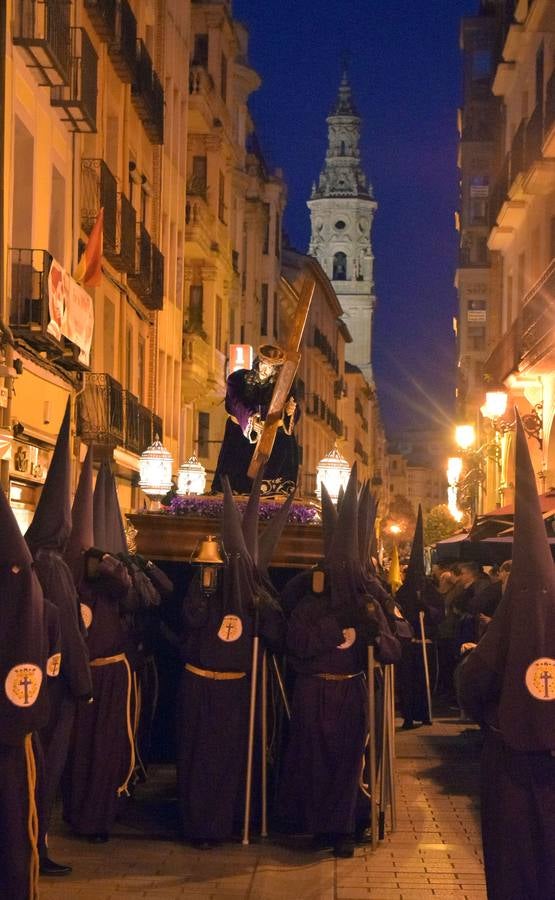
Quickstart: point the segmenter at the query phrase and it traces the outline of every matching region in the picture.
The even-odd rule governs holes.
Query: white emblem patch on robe
[[[14,705],[21,707],[32,706],[36,700],[38,696],[42,682],[43,674],[40,668],[36,665],[32,663],[23,663],[13,667],[9,672],[5,680],[5,691],[8,698]]]
[[[344,640],[342,644],[338,645],[338,649],[342,650],[349,649],[354,643],[356,639],[356,632],[355,628],[350,627],[343,630]]]
[[[242,634],[242,623],[239,617],[232,614],[227,614],[223,619],[217,636],[223,641],[228,642],[233,642],[240,638]]]
[[[546,701],[555,700],[555,659],[549,658],[539,658],[530,664],[526,672],[525,679],[526,686],[530,694],[537,700]]]
[[[80,610],[82,619],[86,629],[89,629],[93,619],[93,613],[91,608],[87,605],[83,603],[80,603]]]
[[[56,677],[59,675],[62,657],[60,652],[58,652],[49,657],[47,663],[46,672],[49,677]]]

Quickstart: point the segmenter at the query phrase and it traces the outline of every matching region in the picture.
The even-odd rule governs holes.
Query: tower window
[[[346,227],[346,223],[342,220],[338,220],[335,224],[335,228],[338,230],[342,230]]]
[[[337,252],[333,258],[333,271],[332,280],[346,280],[347,276],[347,258],[345,253],[341,252]]]
[[[345,156],[345,141],[341,141],[340,148],[340,152],[341,156]]]

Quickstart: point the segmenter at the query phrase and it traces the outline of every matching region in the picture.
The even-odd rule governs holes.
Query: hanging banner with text
[[[53,259],[48,277],[49,308],[50,320],[46,331],[59,341],[62,335],[79,348],[79,361],[85,365],[89,365],[94,323],[94,312],[92,299],[84,288],[80,286],[58,262]]]

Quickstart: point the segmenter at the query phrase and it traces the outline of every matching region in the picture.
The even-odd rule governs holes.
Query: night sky
[[[456,261],[457,234],[454,229],[454,211],[458,206],[458,188],[456,112],[461,102],[461,62],[458,42],[460,17],[477,13],[478,0],[314,0],[233,0],[233,16],[246,24],[250,33],[250,62],[262,77],[262,86],[250,101],[261,145],[270,166],[283,168],[289,194],[285,228],[292,244],[306,253],[310,234],[307,198],[323,164],[327,138],[326,117],[337,92],[345,52],[355,101],[363,118],[362,156],[364,168],[372,183],[378,207],[373,229],[377,307],[375,321],[374,362],[380,400],[388,432],[402,425],[445,425],[452,414],[456,358],[452,319],[456,311],[456,294],[453,284]]]

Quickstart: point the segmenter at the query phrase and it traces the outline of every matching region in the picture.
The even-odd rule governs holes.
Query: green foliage
[[[447,505],[437,505],[431,509],[429,513],[424,515],[424,534],[425,544],[429,546],[454,534],[461,526],[451,514]]]

